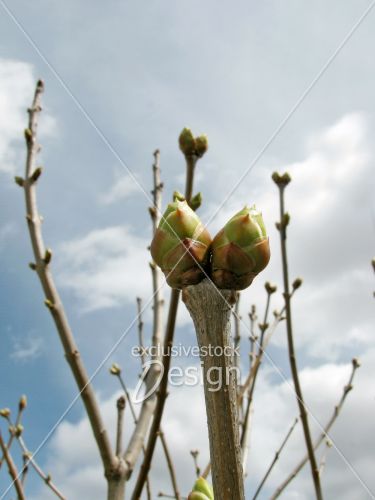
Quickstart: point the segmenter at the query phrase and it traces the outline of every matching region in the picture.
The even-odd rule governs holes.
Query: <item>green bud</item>
[[[290,176],[287,172],[282,175],[281,176],[278,172],[274,172],[272,175],[272,179],[275,183],[277,185],[282,188],[284,188],[291,182],[291,178]]]
[[[202,477],[199,477],[196,481],[193,488],[192,492],[188,495],[188,500],[214,500],[214,496],[212,488],[208,482]]]
[[[15,176],[14,179],[17,185],[20,185],[18,186],[23,187],[24,185],[24,180],[23,178],[19,176]]]
[[[161,220],[150,247],[152,257],[155,262],[161,269],[167,278],[168,284],[173,288],[182,288],[185,286],[199,283],[204,277],[202,269],[207,265],[209,257],[209,249],[211,242],[211,237],[196,214],[189,206],[186,201],[176,201],[169,204]]]
[[[190,129],[185,127],[182,131],[179,137],[179,146],[184,155],[187,156],[195,154],[196,150],[196,144],[195,139],[191,130]]]
[[[207,135],[204,134],[195,138],[195,142],[196,152],[197,156],[202,157],[208,149],[208,140]]]
[[[202,196],[200,192],[199,191],[190,201],[190,207],[195,211],[201,206],[202,202]]]
[[[174,203],[176,201],[185,201],[185,196],[181,193],[178,191],[174,191],[173,195],[173,199]]]
[[[30,177],[30,179],[32,182],[36,182],[42,173],[42,167],[37,167],[34,171]]]
[[[269,242],[261,214],[254,206],[250,208],[246,207],[231,218],[221,231],[215,237],[212,244],[212,278],[217,287],[223,289],[230,289],[241,290],[247,288],[252,282],[256,275],[266,267],[270,258],[270,253]]]
[[[48,265],[50,262],[52,258],[52,250],[50,249],[46,249],[44,258],[43,259],[45,264]]]

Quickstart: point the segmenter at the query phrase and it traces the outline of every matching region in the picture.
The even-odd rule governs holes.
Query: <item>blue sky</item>
[[[151,294],[147,247],[151,232],[146,195],[130,180],[129,168],[147,194],[151,188],[152,152],[160,147],[165,204],[175,189],[183,190],[184,165],[176,140],[184,125],[208,134],[211,149],[197,167],[196,191],[203,191],[202,221],[209,221],[228,193],[371,2],[268,2],[260,4],[240,0],[234,5],[192,1],[188,5],[157,0],[144,4],[132,2],[29,2],[14,0],[10,6],[13,14],[64,83],[64,87],[0,4],[0,146],[1,364],[1,406],[15,407],[20,394],[30,397],[25,426],[31,449],[38,445],[76,394],[36,277],[27,267],[32,255],[25,224],[22,192],[13,183],[13,174],[22,175],[24,160],[23,130],[36,79],[43,78],[46,87],[39,139],[43,146],[40,162],[46,167],[38,187],[39,208],[45,219],[43,229],[46,243],[54,250],[53,269],[74,331],[89,372],[93,371],[134,318],[136,294],[147,300]],[[243,204],[256,202],[263,211],[273,249],[270,266],[242,298],[244,322],[251,303],[264,304],[263,282],[268,278],[281,285],[278,236],[273,225],[277,217],[277,192],[269,178],[274,169],[290,171],[293,181],[287,192],[287,204],[292,216],[289,244],[292,276],[302,275],[305,282],[294,302],[296,338],[307,396],[319,421],[324,420],[340,395],[352,355],[364,361],[357,382],[334,434],[338,446],[372,490],[370,433],[374,431],[370,417],[373,406],[373,276],[370,265],[374,252],[375,220],[373,173],[374,95],[374,12],[370,13],[307,97],[208,226],[213,234]],[[79,403],[40,453],[40,461],[56,476],[69,498],[78,498],[93,483],[92,499],[103,488],[95,448],[73,445],[84,435],[92,441]],[[285,398],[286,385],[268,362],[261,380],[254,416],[253,449],[259,460],[250,462],[249,495],[297,411],[293,397]],[[188,449],[204,446],[204,410],[192,411],[201,394],[184,389],[172,393],[166,413],[182,488],[187,488],[194,478]],[[140,365],[128,354],[137,336],[134,328],[94,381],[109,421],[114,413],[114,394],[118,389],[106,370],[113,360],[127,366],[126,378],[134,387]],[[371,498],[336,450],[330,451],[323,479],[325,491],[345,498]],[[284,330],[281,326],[269,351],[273,360],[288,375]],[[184,306],[180,307],[177,342],[194,343],[193,330]],[[298,437],[270,482],[269,494],[297,458]],[[309,499],[311,484],[303,474],[284,498]],[[162,480],[166,471],[158,463],[155,470],[155,490],[169,488]],[[30,492],[34,498],[51,498],[30,476]],[[73,452],[86,467],[73,474],[67,465]],[[94,127],[73,100],[73,96],[91,117]],[[8,477],[1,473],[0,492],[8,483]],[[149,332],[151,311],[144,318]],[[275,421],[274,411],[283,416]]]

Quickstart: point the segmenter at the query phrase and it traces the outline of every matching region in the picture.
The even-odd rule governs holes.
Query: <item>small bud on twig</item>
[[[9,408],[3,408],[1,409],[0,410],[0,416],[6,418],[10,416],[11,412]]]
[[[202,196],[200,192],[199,192],[190,200],[190,204],[191,208],[195,211],[201,206],[202,202]]]
[[[37,267],[35,263],[31,262],[28,264],[30,269],[34,271],[36,271]]]
[[[21,411],[25,409],[27,405],[27,399],[26,395],[22,395],[19,401],[19,410]]]
[[[357,369],[358,368],[361,366],[360,362],[357,357],[353,358],[352,361],[353,367]]]
[[[17,437],[21,436],[24,429],[24,427],[20,424],[18,424],[15,428],[15,432],[14,432]]]
[[[276,292],[277,290],[277,286],[267,281],[265,284],[265,288],[268,294],[270,294],[270,295]]]
[[[281,176],[278,172],[274,172],[272,175],[272,179],[275,183],[277,185],[282,188],[284,188],[291,182],[291,178],[290,176],[287,172],[282,175]]]
[[[30,142],[32,138],[32,131],[28,128],[27,127],[24,131],[24,135],[26,140],[26,142]]]
[[[47,250],[46,248],[45,254],[43,260],[46,265],[48,265],[50,262],[52,258],[52,250],[48,248]]]
[[[45,299],[44,303],[49,309],[53,309],[54,308],[54,304],[51,300],[47,299]]]
[[[121,374],[121,370],[120,366],[116,363],[113,363],[109,371],[112,375],[119,375]]]
[[[38,179],[42,173],[42,167],[37,167],[31,175],[30,178],[31,182],[35,183]]]
[[[302,279],[298,277],[299,278],[297,278],[293,281],[292,286],[293,290],[296,290],[301,287],[301,286],[303,282],[303,280]]]
[[[19,176],[15,176],[14,179],[16,184],[20,186],[21,187],[25,186],[24,185],[24,180],[23,178]]]

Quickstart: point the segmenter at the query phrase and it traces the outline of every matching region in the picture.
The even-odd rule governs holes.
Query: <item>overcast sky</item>
[[[44,173],[38,184],[38,198],[46,244],[54,250],[53,270],[88,371],[93,372],[135,317],[137,294],[147,302],[152,294],[148,264],[151,227],[148,212],[153,150],[160,147],[165,206],[175,188],[183,192],[184,164],[176,140],[185,125],[209,137],[210,150],[197,166],[195,192],[202,191],[204,202],[198,213],[214,235],[230,216],[247,204],[256,203],[263,213],[270,237],[272,256],[269,267],[242,296],[244,363],[248,345],[247,314],[253,302],[262,310],[265,300],[263,285],[268,278],[281,287],[279,240],[274,224],[278,217],[277,189],[269,178],[274,170],[289,171],[293,180],[285,193],[291,221],[288,237],[291,277],[302,276],[305,282],[293,301],[293,314],[301,374],[315,434],[327,420],[349,376],[352,356],[360,357],[362,365],[332,437],[335,447],[329,451],[322,481],[326,497],[346,500],[375,498],[374,459],[375,412],[374,395],[374,277],[370,263],[375,253],[374,151],[375,7],[364,19],[277,134],[275,132],[370,5],[370,0],[296,1],[179,2],[153,0],[147,2],[14,0],[0,3],[0,222],[1,294],[0,407],[16,408],[18,397],[25,392],[30,400],[25,417],[25,437],[32,449],[37,447],[77,393],[69,372],[37,278],[26,266],[33,256],[25,225],[23,192],[13,183],[13,175],[22,175],[25,157],[23,132],[37,77],[46,83],[40,127]],[[250,498],[298,411],[290,383],[284,325],[280,326],[270,346],[270,358],[265,360],[256,398],[245,497]],[[37,456],[69,499],[103,499],[105,488],[96,448],[80,402],[75,405]],[[208,459],[205,416],[201,387],[171,389],[164,425],[170,440],[181,490],[186,494],[195,479],[189,449],[201,449],[201,466]],[[127,367],[125,376],[130,387],[135,387],[140,362],[129,355],[138,335],[133,327],[95,379],[106,419],[113,429],[118,388],[107,370],[114,360]],[[302,432],[299,426],[260,498],[267,499],[301,455]],[[301,473],[282,498],[304,500],[314,497],[310,475]],[[193,327],[184,306],[180,305],[176,343],[195,344]],[[161,454],[150,476],[154,493],[171,489]],[[29,494],[36,500],[52,498],[48,490],[30,473]],[[0,497],[9,485],[5,468],[0,475]],[[151,310],[145,311],[146,335],[150,332]],[[186,366],[192,360],[174,359],[176,365]],[[283,303],[279,293],[272,308]]]

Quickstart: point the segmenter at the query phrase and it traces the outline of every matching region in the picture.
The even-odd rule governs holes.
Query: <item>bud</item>
[[[265,288],[268,294],[270,294],[270,295],[276,292],[277,290],[277,286],[273,284],[269,283],[271,282],[266,282],[265,284]]]
[[[178,191],[174,191],[173,195],[173,199],[174,203],[176,201],[185,201],[185,197],[182,193]]]
[[[185,156],[190,156],[195,155],[200,158],[204,155],[208,148],[208,139],[206,135],[202,134],[201,136],[195,137],[190,129],[185,127],[182,131],[179,137],[179,146],[181,150]]]
[[[202,157],[208,149],[208,140],[207,135],[204,134],[200,136],[195,138],[195,141],[196,153],[198,157]]]
[[[301,278],[297,278],[293,281],[292,286],[293,290],[299,289],[303,282],[303,280]]]
[[[27,399],[26,395],[22,395],[19,401],[19,410],[21,411],[25,409],[27,405]]]
[[[181,288],[185,286],[199,283],[205,276],[203,270],[208,263],[211,240],[209,233],[204,227],[199,218],[189,206],[186,201],[176,201],[173,203],[169,204],[161,220],[151,244],[150,248],[152,257],[156,264],[161,268],[167,279],[167,283],[173,288]]]
[[[9,408],[3,408],[1,409],[0,410],[0,416],[6,418],[10,416],[11,412]]]
[[[277,185],[282,188],[284,188],[291,182],[291,178],[290,176],[287,172],[282,175],[281,176],[278,172],[274,172],[272,175],[272,179],[275,183]]]
[[[19,424],[15,427],[15,428],[14,432],[17,437],[21,436],[23,432],[24,428],[23,425]]]
[[[20,185],[18,186],[23,187],[24,185],[24,180],[23,178],[19,176],[15,176],[14,179],[17,185]]]
[[[358,358],[353,358],[352,360],[352,364],[355,369],[359,368],[361,366],[360,362]]]
[[[119,375],[121,373],[121,369],[119,365],[117,363],[113,363],[109,371],[113,375]]]
[[[202,477],[199,477],[196,481],[193,488],[192,492],[188,495],[188,500],[214,500],[214,496],[212,488],[208,482]]]
[[[372,261],[371,261],[374,272],[375,272],[375,258],[373,258]]]
[[[193,137],[192,131],[188,128],[185,127],[182,131],[179,137],[179,146],[184,155],[187,156],[195,154],[196,145],[194,135]]]
[[[223,289],[232,289],[241,290],[247,288],[252,282],[256,275],[266,267],[270,258],[270,253],[269,242],[261,214],[254,206],[250,208],[246,206],[233,217],[229,221],[219,233],[215,237],[212,244],[212,278],[217,287]]]
[[[200,192],[199,191],[190,201],[190,207],[195,211],[201,206],[202,202],[202,196]]]

